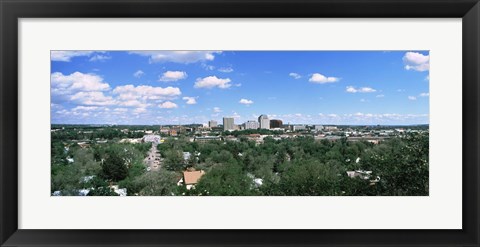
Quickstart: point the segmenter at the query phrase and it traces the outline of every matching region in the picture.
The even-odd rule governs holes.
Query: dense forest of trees
[[[68,143],[70,136],[52,134],[52,192],[61,191],[62,195],[74,195],[79,189],[92,188],[88,195],[114,195],[107,185],[117,184],[122,188],[127,188],[128,195],[207,195],[260,196],[264,195],[281,196],[355,196],[369,195],[412,196],[429,195],[429,139],[428,132],[423,133],[411,133],[402,137],[397,137],[375,144],[364,141],[350,142],[345,138],[335,141],[315,141],[313,137],[308,136],[278,140],[268,137],[264,139],[264,143],[258,145],[246,138],[233,142],[214,141],[202,144],[190,141],[186,138],[168,139],[157,147],[163,159],[160,171],[148,172],[143,161],[151,144],[124,144],[116,143],[92,144],[88,147],[82,148],[73,143]],[[189,167],[198,170],[204,170],[205,174],[193,189],[187,191],[184,186],[177,186],[177,182],[182,176],[182,171]],[[346,172],[355,170],[372,171],[368,179],[348,177]],[[184,161],[183,152],[191,152],[190,158]],[[261,179],[261,185],[255,183],[255,179]],[[86,181],[87,176],[94,177]],[[73,162],[67,161],[69,157]]]

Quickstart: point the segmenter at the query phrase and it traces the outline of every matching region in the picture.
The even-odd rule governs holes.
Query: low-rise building
[[[160,143],[161,137],[158,135],[145,135],[144,137],[143,135],[142,141],[145,142],[156,143]]]
[[[194,140],[195,142],[206,143],[204,142],[215,141],[220,141],[223,139],[219,136],[203,136],[199,137],[195,137]]]
[[[304,125],[293,125],[292,127],[292,131],[297,131],[306,130],[306,126]]]
[[[187,189],[188,190],[189,190],[194,187],[205,173],[203,170],[197,171],[190,171],[188,170],[183,172],[183,176],[182,180],[177,184],[185,185]]]

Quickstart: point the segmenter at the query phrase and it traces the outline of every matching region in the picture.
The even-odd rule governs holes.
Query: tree
[[[165,153],[164,163],[167,169],[174,171],[178,171],[183,169],[184,167],[184,161],[183,154],[181,151],[173,149],[169,149],[171,150],[167,150]]]
[[[235,164],[220,164],[211,168],[206,174],[202,176],[198,183],[195,187],[195,190],[198,194],[214,196],[237,196],[254,195],[258,193],[254,190],[252,190],[254,187],[252,178],[248,177],[242,170],[241,167]]]
[[[278,185],[278,189],[276,193],[280,193],[280,195],[299,196],[317,196],[340,195],[340,193],[337,181],[337,175],[339,172],[335,167],[326,165],[314,159],[310,159],[306,160],[296,161],[283,174]]]
[[[126,178],[128,174],[128,169],[124,161],[119,154],[110,150],[107,157],[102,164],[102,174],[101,172],[102,177],[108,180],[114,181],[118,181],[122,180]]]
[[[150,172],[136,178],[134,182],[137,186],[143,188],[139,191],[139,195],[144,196],[171,196],[177,186],[176,184],[177,182],[176,176],[174,172],[165,171],[161,170],[157,172]]]

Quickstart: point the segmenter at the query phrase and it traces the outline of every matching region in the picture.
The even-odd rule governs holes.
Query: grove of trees
[[[109,143],[91,145],[83,148],[71,141],[67,135],[52,137],[51,150],[52,154],[51,185],[51,192],[60,191],[62,195],[76,195],[80,189],[90,189],[89,195],[114,195],[108,186],[114,184],[127,189],[128,195],[160,196],[175,195],[246,196],[379,196],[423,196],[429,194],[429,140],[428,131],[391,138],[378,144],[374,144],[364,141],[351,142],[344,138],[334,141],[325,140],[317,141],[312,137],[306,136],[277,140],[269,137],[265,138],[262,145],[241,137],[238,141],[213,141],[201,144],[182,137],[166,139],[165,143],[157,145],[163,159],[160,171],[147,171],[143,161],[151,143],[134,144]],[[184,186],[177,186],[177,182],[182,178],[182,172],[187,168],[206,171],[193,190],[186,190]],[[372,171],[367,179],[349,177],[346,172],[355,170]],[[186,161],[182,153],[188,151],[191,155]]]

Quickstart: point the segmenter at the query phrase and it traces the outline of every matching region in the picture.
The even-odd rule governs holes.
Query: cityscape
[[[51,196],[429,196],[429,126],[428,119],[429,51],[274,51],[52,51],[51,98]],[[324,67],[329,77],[312,68]],[[128,81],[128,77],[137,83],[127,84],[114,81]],[[354,84],[369,77],[370,83]],[[309,68],[309,73],[300,69]]]

